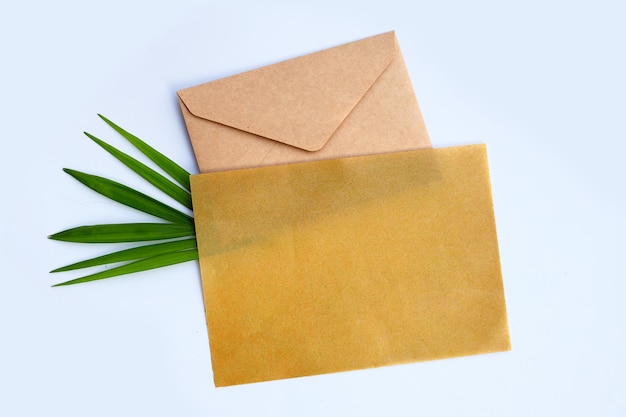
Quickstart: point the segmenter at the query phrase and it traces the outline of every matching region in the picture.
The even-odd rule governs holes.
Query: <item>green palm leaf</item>
[[[183,189],[165,177],[136,159],[127,154],[122,152],[110,145],[87,132],[83,132],[92,140],[143,178],[172,198],[189,209],[192,209],[191,196],[188,191]]]
[[[197,242],[195,236],[195,226],[193,217],[134,189],[109,179],[66,168],[64,171],[86,186],[106,197],[115,201],[166,221],[159,223],[137,223],[105,224],[75,227],[50,235],[50,239],[69,242],[90,243],[153,242],[107,254],[75,263],[56,269],[50,272],[61,272],[103,265],[128,262],[122,265],[69,281],[54,285],[61,286],[86,282],[158,268],[198,259]],[[167,174],[183,187],[182,188],[161,174],[129,155],[86,132],[87,136],[141,177],[187,208],[192,210],[189,180],[189,173],[165,156],[99,114],[102,119],[131,143]],[[153,243],[162,240],[166,242]]]
[[[158,255],[196,248],[197,243],[195,238],[191,238],[162,243],[140,246],[123,250],[83,261],[72,264],[50,271],[53,273],[80,269],[109,264],[142,259]]]
[[[198,252],[196,248],[191,250],[179,251],[172,253],[167,253],[144,259],[114,268],[65,282],[53,285],[53,287],[62,286],[88,282],[128,274],[159,268],[198,259]]]
[[[173,161],[150,146],[139,138],[123,129],[105,117],[99,114],[98,116],[116,131],[125,138],[158,166],[187,190],[190,191],[190,186],[189,173]]]
[[[136,242],[170,239],[184,237],[189,237],[195,233],[194,226],[168,223],[123,223],[121,224],[107,224],[86,226],[82,226],[66,230],[49,236],[50,239],[54,240],[79,243],[113,243]]]
[[[91,189],[115,201],[141,211],[174,223],[185,224],[193,224],[193,218],[155,199],[124,185],[108,179],[74,170],[65,168],[64,171]]]

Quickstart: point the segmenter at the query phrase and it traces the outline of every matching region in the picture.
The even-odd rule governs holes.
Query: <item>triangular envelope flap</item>
[[[178,95],[189,111],[195,116],[235,128],[306,150],[313,151],[321,149],[355,106],[392,60],[397,46],[394,31],[295,58],[179,91]]]

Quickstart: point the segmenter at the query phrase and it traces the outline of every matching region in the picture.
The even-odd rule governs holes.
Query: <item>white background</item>
[[[0,8],[0,93],[2,202],[0,206],[0,416],[382,416],[626,416],[625,296],[626,214],[625,182],[626,134],[626,11],[621,1],[356,1],[275,2],[269,1],[208,2],[181,0],[166,2],[116,0],[103,2],[41,1],[5,2]],[[45,236],[69,227],[100,222],[145,220],[145,216],[101,198],[60,171],[66,166],[134,184],[133,174],[81,134],[84,129],[125,150],[124,142],[95,116],[101,112],[194,172],[196,168],[175,97],[175,90],[389,30],[397,33],[434,146],[487,143],[513,349],[503,353],[216,389],[213,385],[198,269],[195,263],[73,287],[50,288],[50,284],[74,277],[49,275],[50,269],[103,252],[106,248],[49,241]]]

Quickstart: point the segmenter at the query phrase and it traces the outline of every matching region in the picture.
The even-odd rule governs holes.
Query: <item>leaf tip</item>
[[[114,124],[114,123],[109,120],[109,119],[102,115],[103,114],[97,113],[98,117],[111,126],[115,125]]]
[[[88,132],[84,131],[86,132],[83,132],[87,137],[96,143],[103,147],[104,147],[103,141],[93,135]]]
[[[62,168],[63,172],[64,172],[77,179],[79,179],[76,177],[80,174],[79,171],[73,169],[67,168]]]
[[[73,280],[66,281],[64,282],[58,283],[51,285],[52,288],[57,287],[73,285],[78,283],[81,282],[80,279],[75,279]]]

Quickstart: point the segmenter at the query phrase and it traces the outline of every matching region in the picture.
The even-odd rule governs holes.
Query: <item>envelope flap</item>
[[[320,150],[351,111],[393,59],[397,44],[394,31],[288,60],[179,91],[178,95],[185,106],[195,116],[268,138],[286,144],[310,151]]]

